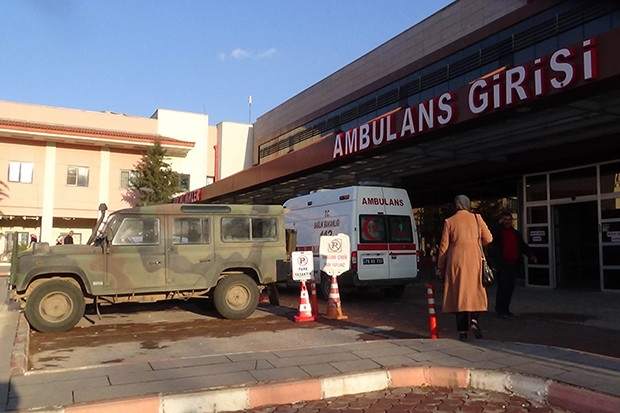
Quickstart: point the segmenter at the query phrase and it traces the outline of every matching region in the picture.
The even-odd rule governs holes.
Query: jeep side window
[[[222,232],[222,237],[224,241],[246,241],[250,240],[250,219],[242,217],[236,217],[232,218],[222,218],[221,224]]]
[[[148,217],[137,218],[131,217],[125,217],[120,224],[112,242],[113,245],[130,245],[134,244],[143,245],[157,245],[160,241],[160,224],[158,218]]]
[[[252,240],[259,240],[272,241],[277,239],[277,223],[276,219],[272,218],[252,218]]]
[[[210,218],[173,218],[173,244],[206,244],[210,242]]]
[[[277,239],[277,220],[274,218],[264,218],[254,217],[252,218],[238,217],[232,218],[222,218],[221,224],[222,230],[222,240],[227,241],[271,241]]]

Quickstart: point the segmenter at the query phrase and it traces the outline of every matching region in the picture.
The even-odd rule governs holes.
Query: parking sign
[[[314,268],[313,255],[312,251],[295,251],[291,253],[292,263],[292,276],[293,280],[299,281],[303,281],[311,279],[313,275]]]
[[[331,276],[337,276],[350,269],[350,240],[347,234],[340,233],[334,236],[321,236],[319,249],[320,257],[320,269]]]

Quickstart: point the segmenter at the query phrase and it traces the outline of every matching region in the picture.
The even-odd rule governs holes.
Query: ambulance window
[[[386,237],[386,225],[385,216],[373,215],[360,215],[360,243],[383,243],[387,242]]]
[[[388,242],[395,243],[413,243],[413,238],[411,220],[409,216],[387,216],[388,220],[389,238]]]

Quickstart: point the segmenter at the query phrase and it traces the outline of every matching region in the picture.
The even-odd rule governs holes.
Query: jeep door
[[[139,216],[129,216],[119,217],[120,221],[116,226],[116,230],[108,247],[107,266],[106,291],[114,293],[150,292],[164,290],[166,285],[166,269],[164,244],[161,238],[161,223],[159,218],[155,216]]]
[[[212,231],[213,221],[211,217],[203,216],[168,216],[169,235],[167,240],[168,244],[166,253],[168,265],[167,282],[170,289],[181,290],[203,289],[215,285],[218,275],[215,263],[215,256]]]

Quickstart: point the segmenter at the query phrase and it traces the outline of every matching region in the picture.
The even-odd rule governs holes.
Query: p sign
[[[350,237],[346,234],[340,233],[334,236],[321,236],[319,249],[320,259],[320,269],[331,276],[338,276],[350,269]]]
[[[298,281],[305,281],[311,279],[313,275],[314,268],[313,251],[295,251],[291,253],[292,263],[292,276],[293,280]]]

